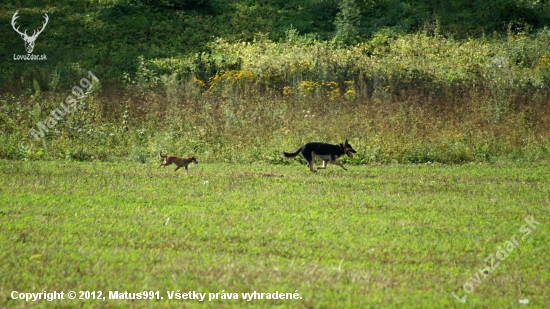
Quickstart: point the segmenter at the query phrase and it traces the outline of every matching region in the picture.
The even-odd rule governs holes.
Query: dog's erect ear
[[[344,143],[344,145],[347,145],[345,146],[350,145],[348,143],[348,139],[346,139]]]

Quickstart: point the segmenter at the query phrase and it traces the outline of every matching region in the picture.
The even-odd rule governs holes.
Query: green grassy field
[[[174,166],[156,169],[157,164],[116,163],[28,162],[0,160],[0,307],[90,307],[101,308],[198,307],[221,308],[227,307],[358,308],[521,308],[520,300],[528,299],[530,308],[544,308],[550,300],[550,239],[548,231],[550,196],[550,171],[546,164],[515,165],[510,163],[451,165],[386,165],[348,166],[348,172],[334,166],[312,175],[305,166],[208,164],[191,165],[188,175],[183,170],[173,173]],[[101,291],[106,300],[66,300],[29,302],[11,299],[12,290],[24,293],[64,291],[66,299],[69,291]],[[488,256],[498,256],[499,247],[514,237],[517,244],[493,271],[479,272]],[[112,300],[108,291],[130,292],[159,291],[160,300]],[[298,292],[301,299],[268,300],[256,299],[247,302],[242,293]],[[206,292],[204,301],[169,299],[169,293]],[[525,217],[538,221],[527,236]],[[470,291],[463,305],[450,294],[466,295],[463,286]],[[237,293],[238,299],[222,299],[223,293]],[[218,299],[208,300],[210,293],[219,293]]]

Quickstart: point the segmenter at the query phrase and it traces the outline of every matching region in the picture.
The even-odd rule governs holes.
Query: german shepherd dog
[[[347,138],[343,144],[336,145],[317,142],[311,142],[304,145],[299,148],[293,153],[282,152],[286,158],[294,158],[301,152],[303,157],[307,162],[307,166],[312,172],[316,172],[313,168],[314,160],[315,157],[319,157],[323,162],[323,166],[317,169],[325,169],[327,162],[337,165],[341,167],[345,170],[348,170],[339,162],[335,160],[344,154],[347,154],[350,158],[354,158],[352,153],[357,153],[348,142]]]
[[[165,160],[159,165],[157,169],[161,167],[162,166],[166,166],[171,165],[173,162],[178,167],[173,171],[177,171],[179,168],[184,167],[187,173],[188,171],[188,166],[192,161],[194,164],[198,164],[198,163],[194,156],[189,156],[185,158],[183,157],[172,156],[168,155],[162,156],[162,152],[159,152],[159,157]]]

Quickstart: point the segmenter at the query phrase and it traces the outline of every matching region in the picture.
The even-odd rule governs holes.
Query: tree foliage
[[[356,42],[358,34],[358,30],[360,25],[361,12],[359,8],[356,4],[354,0],[342,0],[339,6],[340,11],[336,16],[335,21],[336,31],[335,40],[342,43],[347,44],[351,44]]]
[[[212,8],[213,4],[213,0],[128,0],[128,4],[139,4],[148,6],[152,7],[179,10],[208,10]]]
[[[217,38],[222,38],[228,42],[253,42],[260,32],[275,42],[285,41],[288,29],[295,29],[301,36],[322,41],[341,43],[345,46],[420,32],[461,40],[481,38],[487,35],[504,39],[510,34],[533,33],[550,24],[550,1],[527,0],[494,0],[490,1],[458,0],[447,1],[421,0],[302,0],[291,1],[277,0],[264,1],[240,0],[88,0],[74,6],[74,0],[26,0],[18,2],[3,2],[0,6],[0,22],[9,26],[13,13],[18,10],[20,16],[18,20],[24,28],[32,29],[41,25],[43,13],[48,13],[51,21],[36,42],[35,54],[47,54],[48,60],[41,63],[14,61],[12,55],[25,53],[21,39],[10,26],[0,27],[0,56],[10,61],[0,62],[0,86],[18,90],[33,89],[35,82],[44,90],[51,90],[49,85],[54,77],[59,79],[58,88],[71,83],[83,71],[92,69],[101,74],[106,82],[120,85],[124,72],[136,73],[138,66],[138,57],[143,56],[144,60],[188,57],[208,51]]]

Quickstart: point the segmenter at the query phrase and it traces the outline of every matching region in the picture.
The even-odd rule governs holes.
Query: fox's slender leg
[[[331,160],[333,161],[330,161],[330,163],[337,165],[341,167],[345,170],[347,170],[341,163],[335,160]]]

